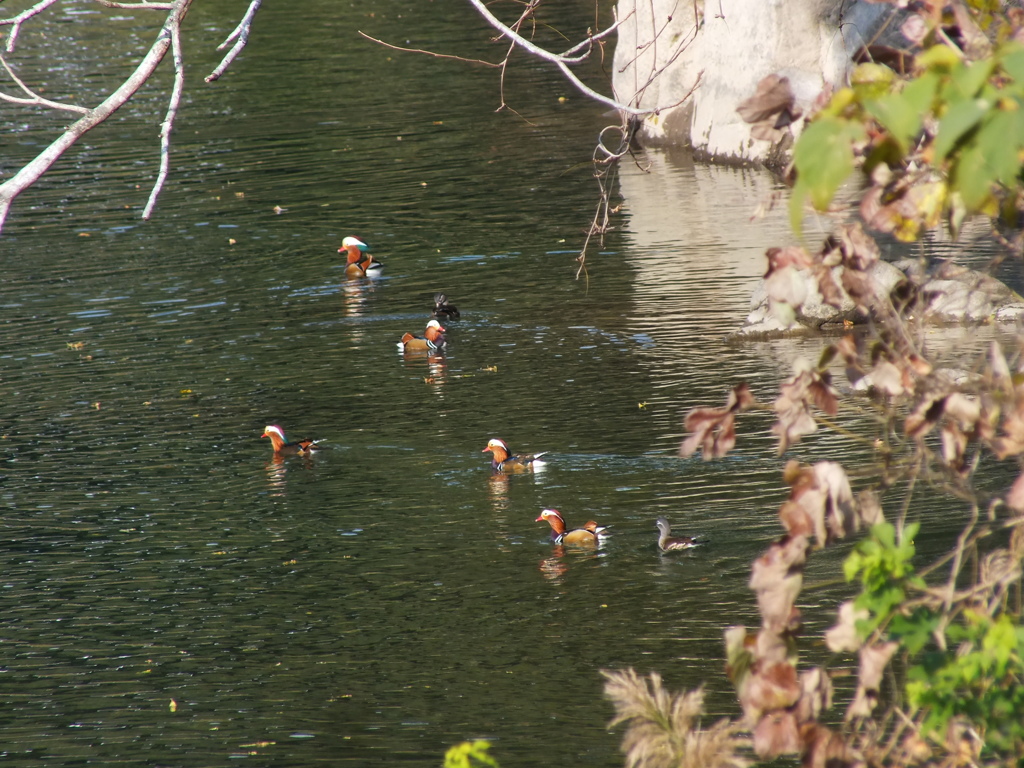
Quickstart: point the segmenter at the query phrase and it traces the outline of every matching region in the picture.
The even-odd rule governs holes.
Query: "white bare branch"
[[[113,0],[97,0],[95,1],[106,7],[119,9],[140,10],[169,10],[173,7],[172,3],[135,2],[135,3],[116,2]]]
[[[9,53],[13,52],[22,26],[25,22],[55,3],[58,0],[41,0],[34,5],[18,14],[10,19],[0,20],[0,26],[10,25],[12,28],[7,40],[5,47],[5,51]]]
[[[660,111],[661,107],[646,109],[639,109],[619,102],[594,90],[580,80],[568,66],[583,60],[587,56],[569,57],[553,53],[531,42],[495,17],[481,0],[468,0],[489,24],[499,31],[513,43],[539,58],[552,63],[559,68],[565,77],[580,91],[593,100],[632,116],[643,116]],[[573,53],[589,42],[607,34],[618,25],[618,21],[613,27],[595,36],[589,37],[587,41],[570,49],[567,53]]]
[[[34,92],[17,76],[4,57],[0,54],[0,64],[20,89],[27,94],[28,98],[16,97],[0,91],[0,99],[9,102],[25,106],[42,106],[85,114],[89,112],[87,108],[76,105],[57,102],[42,97]]]
[[[222,51],[232,39],[237,41],[224,57],[219,65],[205,79],[207,83],[217,80],[231,64],[248,42],[253,18],[261,6],[262,0],[251,0],[250,6],[241,21],[217,49]]]
[[[170,29],[174,66],[175,70],[174,81],[165,118],[161,126],[160,136],[161,140],[160,165],[157,178],[142,215],[144,221],[150,218],[160,192],[164,185],[169,171],[170,151],[170,137],[184,87],[184,66],[179,25],[173,25]]]
[[[193,0],[174,0],[171,10],[154,43],[131,75],[104,101],[66,129],[63,133],[36,157],[0,186],[0,230],[4,223],[13,201],[18,195],[38,180],[82,135],[103,122],[124,105],[151,76],[171,46],[174,36]]]

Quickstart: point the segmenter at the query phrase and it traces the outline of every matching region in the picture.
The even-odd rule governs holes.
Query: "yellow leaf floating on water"
[[[175,699],[171,698],[169,704],[169,711],[172,713],[176,712],[177,708],[177,704]]]

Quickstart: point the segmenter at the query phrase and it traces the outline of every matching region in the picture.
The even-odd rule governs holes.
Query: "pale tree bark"
[[[110,117],[134,95],[153,75],[170,50],[174,66],[174,79],[165,115],[160,127],[160,158],[159,171],[143,213],[144,220],[150,217],[168,175],[170,163],[170,139],[185,84],[185,69],[181,45],[181,25],[191,6],[193,0],[172,0],[168,2],[116,2],[112,0],[96,0],[103,6],[118,9],[165,12],[166,16],[152,45],[127,79],[99,104],[93,107],[57,102],[39,96],[20,78],[6,56],[15,51],[18,36],[23,27],[58,1],[41,0],[10,19],[0,19],[0,31],[6,26],[10,28],[0,61],[0,66],[22,95],[16,96],[0,88],[0,101],[31,108],[43,107],[83,115],[69,126],[38,155],[0,185],[0,232],[15,199],[39,179],[84,135]],[[235,44],[206,81],[216,80],[237,56],[247,42],[253,17],[261,5],[262,0],[251,0],[248,10],[241,22],[220,47],[224,48],[234,39]]]

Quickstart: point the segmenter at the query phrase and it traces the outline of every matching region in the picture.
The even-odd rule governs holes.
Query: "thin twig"
[[[13,201],[18,195],[34,183],[83,135],[103,122],[123,106],[152,75],[172,44],[172,28],[179,27],[193,0],[176,0],[155,41],[131,75],[104,101],[70,126],[43,151],[0,186],[0,230],[2,228]]]
[[[493,15],[481,0],[468,0],[486,21],[517,45],[541,59],[555,64],[569,81],[579,90],[593,100],[628,114],[638,116],[652,114],[659,109],[638,109],[621,103],[594,90],[581,81],[569,68],[568,63],[574,63],[572,59],[564,59],[558,55],[554,54],[524,38]]]
[[[171,31],[172,53],[175,71],[173,84],[164,121],[161,125],[160,136],[161,140],[159,172],[142,215],[142,219],[146,220],[150,218],[160,192],[164,185],[169,171],[170,151],[170,137],[184,87],[184,67],[179,25],[173,25]]]
[[[18,14],[10,19],[0,20],[0,26],[11,25],[12,28],[7,40],[4,50],[8,53],[14,52],[16,41],[23,23],[41,12],[53,4],[58,0],[41,0],[34,5]]]
[[[97,0],[95,1],[106,7],[119,9],[134,10],[170,10],[174,7],[172,3],[137,2],[137,3],[116,2],[113,0]]]
[[[4,57],[0,54],[0,64],[11,78],[30,98],[23,98],[16,97],[0,92],[0,100],[26,106],[43,106],[85,114],[90,110],[81,106],[53,101],[40,96],[32,91],[17,75],[9,65]]]
[[[231,40],[236,40],[235,44],[224,57],[221,62],[210,75],[204,79],[208,83],[217,80],[224,73],[248,42],[253,18],[261,6],[262,0],[251,0],[250,5],[242,19],[217,50],[223,50]]]
[[[455,55],[439,53],[427,50],[415,48],[409,48],[395,45],[373,37],[361,31],[357,30],[357,34],[368,40],[388,48],[404,52],[421,54],[437,58],[448,59],[452,59],[467,63],[478,64],[493,68],[497,68],[503,66],[502,62],[496,63],[478,59],[473,59]]]
[[[631,11],[621,20],[616,20],[611,26],[599,33],[587,36],[588,38],[560,54],[559,57],[568,62],[573,61],[572,56],[585,47],[588,49],[586,54],[580,56],[576,61],[582,61],[590,54],[593,43],[606,37],[616,30],[627,19],[635,13]],[[616,9],[613,8],[613,14]]]

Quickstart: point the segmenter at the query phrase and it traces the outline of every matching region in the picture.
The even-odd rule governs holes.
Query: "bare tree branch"
[[[3,227],[14,200],[51,168],[56,161],[86,133],[102,123],[128,101],[150,78],[171,49],[174,63],[174,79],[164,118],[160,125],[160,160],[158,173],[142,215],[144,219],[149,219],[167,179],[170,167],[170,139],[184,90],[185,78],[181,33],[181,25],[194,0],[122,2],[118,0],[95,0],[105,7],[132,10],[149,10],[166,11],[167,15],[153,44],[129,77],[99,105],[91,109],[76,105],[49,100],[34,92],[16,73],[10,64],[0,54],[0,65],[25,96],[0,92],[0,101],[27,107],[45,107],[80,113],[82,117],[63,131],[50,145],[0,186],[0,232]],[[220,76],[237,56],[248,40],[253,17],[261,5],[262,0],[251,0],[245,16],[220,47],[221,51],[232,39],[237,41],[207,81],[213,80]],[[7,51],[13,50],[15,39],[23,24],[54,4],[57,0],[39,0],[30,8],[10,19],[0,20],[0,27],[12,27],[6,46]]]
[[[172,44],[175,29],[180,28],[181,21],[188,11],[192,0],[175,0],[155,42],[129,78],[104,101],[70,126],[40,154],[6,182],[0,185],[0,230],[5,221],[13,200],[22,192],[41,177],[82,135],[103,122],[131,98],[153,73]]]
[[[478,64],[493,68],[504,66],[501,62],[490,62],[485,60],[475,59],[449,54],[444,54],[422,49],[412,48],[408,48],[392,44],[373,37],[361,31],[356,31],[359,35],[368,40],[394,50],[405,52],[422,54],[436,58],[453,59],[467,63]]]
[[[537,57],[555,64],[576,88],[593,100],[633,116],[640,116],[658,112],[662,108],[638,109],[621,103],[594,90],[581,81],[567,65],[581,61],[586,56],[565,58],[538,46],[520,35],[493,15],[481,0],[468,0],[489,24],[498,30],[512,42]],[[602,36],[607,32],[601,32]]]
[[[168,104],[167,112],[160,131],[161,143],[161,152],[159,172],[153,188],[142,215],[143,220],[149,219],[168,175],[170,154],[170,136],[184,88],[184,68],[179,25],[174,25],[170,28],[173,58],[175,70],[174,82]]]
[[[106,7],[119,9],[142,10],[171,10],[173,6],[171,3],[163,3],[141,2],[134,3],[116,2],[113,0],[97,0],[95,1]]]
[[[25,106],[44,106],[67,111],[72,111],[85,114],[89,109],[77,105],[55,102],[40,96],[32,91],[17,75],[11,68],[4,57],[0,55],[0,64],[12,79],[30,98],[22,98],[16,97],[0,92],[0,99],[9,102]]]
[[[12,28],[5,46],[6,53],[13,53],[21,27],[25,21],[30,19],[55,3],[58,0],[41,0],[39,2],[10,19],[0,20],[0,26],[10,25]]]
[[[237,38],[235,44],[224,57],[219,65],[204,79],[208,83],[219,79],[245,46],[248,41],[252,21],[263,0],[251,0],[249,8],[242,19],[217,50],[223,50],[230,41]]]

